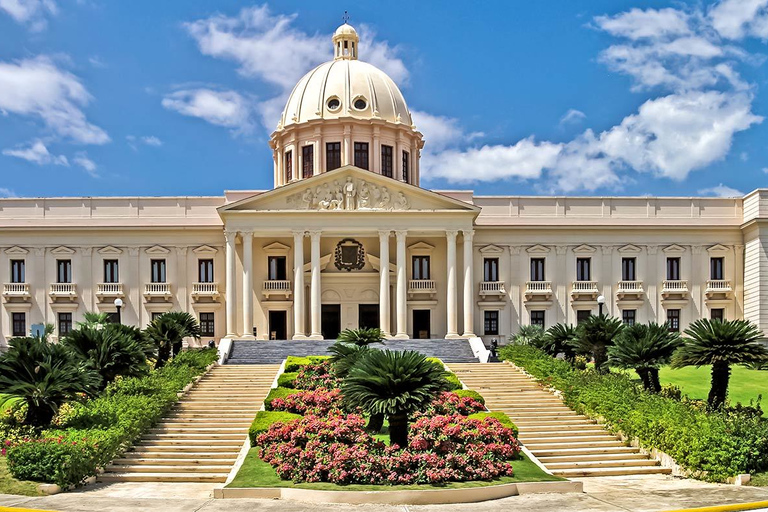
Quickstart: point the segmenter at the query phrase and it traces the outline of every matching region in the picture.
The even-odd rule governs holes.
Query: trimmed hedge
[[[203,350],[182,352],[163,368],[156,370],[143,377],[120,379],[109,385],[99,397],[80,403],[71,404],[59,417],[61,428],[44,430],[38,439],[28,439],[12,444],[7,451],[8,469],[16,479],[55,483],[63,487],[80,484],[88,477],[96,474],[98,468],[104,466],[133,444],[147,429],[159,421],[178,399],[178,393],[204,371],[206,367],[217,360],[216,349]]]
[[[298,372],[291,372],[287,373],[283,373],[278,377],[278,381],[277,383],[279,387],[292,388],[295,386],[295,382]]]
[[[259,411],[256,416],[249,429],[249,437],[252,446],[256,446],[256,440],[259,434],[268,431],[270,426],[275,423],[282,422],[288,422],[302,417],[302,415],[281,411]]]
[[[477,392],[473,390],[465,389],[459,389],[451,392],[461,397],[469,397],[473,399],[478,401],[484,405],[485,405],[485,401],[484,397]]]
[[[286,358],[286,362],[284,370],[285,373],[291,373],[298,372],[302,366],[321,362],[325,360],[330,359],[330,356],[308,356],[304,357],[298,356],[289,356]]]
[[[602,418],[609,429],[640,440],[644,447],[659,449],[674,458],[676,462],[699,478],[711,481],[723,481],[735,475],[763,471],[768,467],[768,420],[754,414],[740,413],[730,410],[710,412],[699,402],[675,400],[643,391],[628,375],[613,373],[601,375],[592,370],[576,370],[564,361],[558,360],[531,346],[505,346],[500,351],[500,356],[515,363],[546,384],[562,391],[566,404],[581,413]]]
[[[515,437],[520,432],[516,426],[513,422],[508,415],[500,411],[495,411],[493,412],[480,412],[469,415],[468,418],[482,420],[487,417],[492,417],[499,421],[504,427],[512,429],[515,433]]]
[[[265,406],[266,410],[271,411],[272,409],[272,400],[279,398],[284,398],[289,395],[297,393],[304,390],[282,387],[278,387],[276,388],[272,388],[267,396],[264,401]]]

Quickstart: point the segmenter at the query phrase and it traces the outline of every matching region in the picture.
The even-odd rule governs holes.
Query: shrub
[[[458,377],[454,374],[450,372],[447,372],[446,379],[448,382],[449,387],[448,389],[452,391],[459,390],[463,389],[463,385]]]
[[[508,415],[500,411],[494,411],[490,412],[480,412],[474,413],[469,415],[468,418],[473,419],[482,420],[489,417],[496,419],[503,426],[513,431],[515,436],[517,436],[519,431],[517,427],[509,417]]]
[[[261,434],[268,431],[271,426],[276,423],[286,423],[302,417],[301,415],[282,411],[259,411],[256,416],[249,429],[249,436],[252,447],[257,445],[257,437]]]
[[[89,474],[92,469],[96,446],[93,442],[86,439],[78,441],[70,441],[60,438],[28,439],[11,443],[8,447],[8,462],[9,470],[16,479],[25,480],[51,482],[63,486],[82,480],[84,474]]]
[[[294,381],[294,387],[307,390],[339,388],[341,380],[333,374],[330,359],[326,359],[320,362],[315,362],[302,366],[299,370]]]
[[[382,331],[378,328],[362,328],[358,329],[347,329],[341,332],[337,338],[339,342],[344,343],[353,344],[359,346],[367,346],[376,343],[382,343],[384,339]]]
[[[485,406],[485,399],[481,394],[476,391],[467,389],[460,389],[452,391],[452,392],[460,397],[468,397],[473,399],[479,402]]]
[[[425,411],[418,413],[418,417],[442,415],[457,415],[467,416],[474,413],[486,410],[484,404],[468,396],[460,396],[454,392],[442,392],[432,402]]]
[[[304,391],[291,388],[277,387],[270,390],[267,396],[264,401],[265,409],[269,411],[272,410],[272,402],[276,399],[281,399],[298,392]]]
[[[300,356],[288,356],[286,359],[286,363],[283,371],[289,373],[300,371],[301,367],[316,363],[320,363],[331,358],[328,356],[308,356],[304,357]]]
[[[279,387],[291,388],[295,388],[295,381],[298,374],[297,372],[292,372],[288,373],[283,373],[279,375],[277,383]]]
[[[334,411],[339,411],[342,406],[342,402],[341,391],[338,389],[328,390],[323,389],[295,392],[284,397],[273,398],[270,403],[271,410],[278,411],[283,411],[302,415],[309,414],[320,416],[324,416]]]

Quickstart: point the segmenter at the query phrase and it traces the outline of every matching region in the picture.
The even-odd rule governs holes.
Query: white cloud
[[[252,106],[245,98],[235,91],[218,91],[210,89],[200,88],[198,89],[176,91],[166,96],[162,101],[162,105],[167,109],[176,111],[184,115],[201,118],[214,125],[240,130],[246,130],[250,128],[250,117]]]
[[[42,141],[38,140],[33,142],[30,146],[12,149],[4,149],[2,152],[3,155],[20,158],[32,163],[39,165],[55,165],[70,166],[65,155],[52,155]]]
[[[746,194],[738,190],[720,183],[719,185],[713,187],[701,189],[697,192],[701,195],[721,197],[726,198],[742,197]]]
[[[752,36],[768,40],[768,0],[722,0],[710,10],[709,15],[713,26],[721,36],[734,40],[742,39],[748,36]]]
[[[23,116],[38,118],[43,122],[47,129],[57,135],[81,144],[103,144],[109,142],[109,137],[103,129],[88,122],[82,109],[93,99],[76,76],[57,67],[49,57],[40,56],[11,63],[0,61],[0,110]]]
[[[8,188],[2,187],[0,187],[0,197],[9,198],[13,198],[17,197],[16,193],[12,190]]]
[[[594,19],[598,27],[614,36],[625,37],[632,40],[651,38],[670,37],[688,35],[691,31],[688,25],[689,15],[676,9],[668,8],[658,10],[652,9],[643,10],[634,8],[629,11],[612,16],[599,16]]]
[[[763,172],[767,174],[768,174],[768,167],[766,167],[762,169]]]
[[[106,63],[99,57],[95,55],[88,58],[89,63],[95,68],[104,68],[108,67]]]
[[[87,173],[93,177],[98,177],[97,171],[97,166],[95,162],[89,158],[85,152],[80,152],[73,158],[73,162],[77,165],[83,168]]]
[[[414,124],[418,130],[422,133],[427,144],[428,151],[433,152],[441,151],[447,147],[455,145],[462,142],[468,142],[485,135],[481,132],[466,133],[459,123],[458,119],[453,118],[446,116],[440,116],[434,115],[421,111],[411,111]]]
[[[126,140],[128,144],[134,151],[138,151],[138,144],[143,144],[149,146],[155,147],[159,147],[163,145],[163,141],[155,136],[142,136],[138,137],[133,135],[127,135]]]
[[[163,141],[158,138],[159,137],[153,136],[142,136],[141,139],[143,143],[149,146],[159,147],[163,145]]]
[[[39,31],[45,29],[47,25],[46,16],[51,15],[55,15],[59,12],[56,3],[52,0],[0,0],[0,8],[8,14],[17,22],[23,24],[27,24],[32,31]]]
[[[582,122],[587,116],[583,112],[576,109],[569,109],[561,118],[559,122],[560,125],[575,124]]]

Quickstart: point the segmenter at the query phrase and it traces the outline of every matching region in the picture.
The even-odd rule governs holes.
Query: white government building
[[[294,88],[270,141],[274,154],[274,190],[228,191],[216,197],[128,197],[10,198],[0,200],[0,277],[3,299],[0,321],[0,346],[13,336],[26,335],[33,324],[52,323],[61,337],[88,311],[116,312],[116,298],[122,301],[121,321],[144,327],[155,315],[172,310],[189,311],[200,320],[205,339],[331,339],[344,328],[379,327],[393,338],[505,337],[525,324],[575,323],[598,310],[598,297],[604,297],[604,312],[629,322],[666,321],[679,330],[698,317],[747,318],[768,334],[768,189],[759,189],[741,198],[679,197],[569,197],[477,196],[468,190],[434,191],[420,188],[419,156],[424,143],[399,88],[384,72],[358,59],[358,35],[347,23],[333,35],[335,58],[307,73]]]

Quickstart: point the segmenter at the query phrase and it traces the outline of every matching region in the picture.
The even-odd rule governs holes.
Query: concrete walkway
[[[581,494],[545,494],[521,496],[473,504],[421,506],[339,505],[276,500],[214,500],[209,497],[212,488],[210,484],[144,483],[126,483],[100,484],[75,492],[36,498],[18,496],[0,495],[0,506],[19,507],[67,512],[126,512],[149,511],[176,512],[211,512],[268,511],[292,512],[309,510],[323,512],[350,512],[354,511],[377,512],[481,512],[498,512],[524,509],[528,512],[562,512],[593,511],[610,512],[643,511],[652,512],[726,504],[762,501],[768,500],[768,488],[742,487],[712,484],[660,475],[626,477],[596,477],[583,479],[585,492]]]

